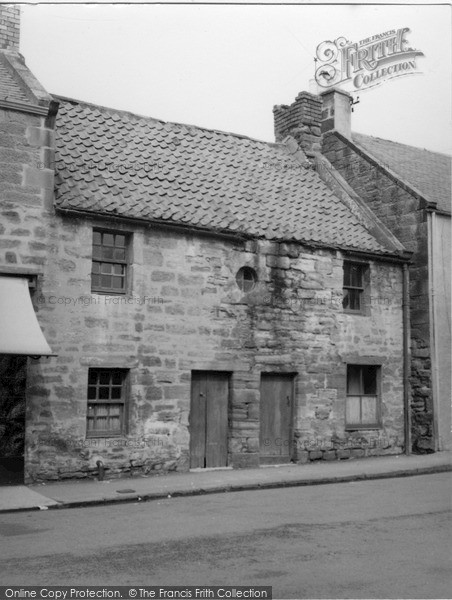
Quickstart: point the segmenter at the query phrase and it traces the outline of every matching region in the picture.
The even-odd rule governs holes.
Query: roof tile
[[[381,253],[394,253],[394,247],[384,247],[349,210],[347,206],[328,189],[303,155],[303,165],[297,161],[283,144],[271,144],[237,135],[203,129],[188,125],[173,124],[62,98],[56,125],[56,205],[61,208],[108,214],[120,214],[127,217],[203,226],[211,230],[231,232],[261,237],[319,243],[327,246]]]

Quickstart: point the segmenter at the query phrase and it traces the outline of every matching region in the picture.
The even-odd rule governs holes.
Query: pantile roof
[[[402,248],[377,239],[370,233],[367,220],[359,217],[359,211],[352,212],[324,183],[299,149],[295,153],[290,144],[273,144],[237,135],[186,125],[170,123],[64,98],[57,98],[60,103],[56,121],[56,208],[88,213],[117,216],[203,228],[219,232],[229,232],[274,240],[290,240],[339,248],[385,254],[400,253]]]
[[[429,202],[437,202],[437,208],[443,211],[451,212],[451,157],[445,154],[438,153],[362,134],[352,133],[352,140],[384,166],[396,173],[403,181],[417,189]]]

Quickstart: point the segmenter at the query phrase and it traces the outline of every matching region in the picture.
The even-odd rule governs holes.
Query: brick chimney
[[[328,131],[334,130],[340,133],[350,140],[351,136],[351,118],[352,96],[347,92],[333,88],[320,94],[323,104],[321,130],[322,134]]]
[[[301,92],[290,106],[280,105],[273,107],[275,136],[277,143],[289,135],[295,138],[300,146],[305,152],[320,151],[323,133],[334,129],[346,137],[351,138],[351,95],[344,91],[335,89],[323,92],[319,96],[306,92]]]
[[[322,101],[320,97],[306,92],[301,92],[290,106],[284,105],[274,106],[273,110],[274,116],[275,141],[279,142],[289,135],[296,139],[299,145],[305,152],[310,151],[320,151],[321,137],[321,130],[320,126],[322,107]]]
[[[8,50],[10,51],[19,52],[20,28],[20,5],[16,4],[0,4],[0,50]]]

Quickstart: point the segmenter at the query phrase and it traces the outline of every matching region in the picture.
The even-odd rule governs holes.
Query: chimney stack
[[[273,107],[275,136],[277,143],[289,135],[295,138],[302,150],[306,152],[321,151],[322,135],[329,131],[334,130],[351,139],[351,114],[352,96],[343,90],[331,89],[317,95],[306,92],[301,92],[290,106],[280,105]]]
[[[275,136],[277,142],[282,141],[286,137],[290,135],[295,138],[299,145],[305,152],[314,151],[320,151],[321,135],[320,123],[321,119],[322,101],[320,97],[306,92],[301,92],[290,106],[284,105],[279,105],[273,107]]]
[[[16,4],[0,4],[0,50],[4,50],[16,52],[19,52],[20,28],[20,5]]]
[[[353,99],[351,95],[345,91],[333,88],[320,94],[323,104],[321,130],[322,134],[328,131],[334,130],[340,133],[350,140],[351,136],[351,108]]]

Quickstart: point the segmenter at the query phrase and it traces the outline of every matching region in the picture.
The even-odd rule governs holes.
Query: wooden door
[[[227,466],[228,407],[229,389],[229,375],[225,373],[211,372],[192,372],[191,408],[190,413],[190,468],[210,468]]]
[[[293,376],[282,374],[262,374],[261,379],[260,408],[260,462],[270,464],[289,462],[291,458],[292,410],[293,398]]]
[[[24,476],[24,451],[25,429],[25,395],[26,379],[27,357],[15,355],[0,355],[0,484],[23,484]]]

